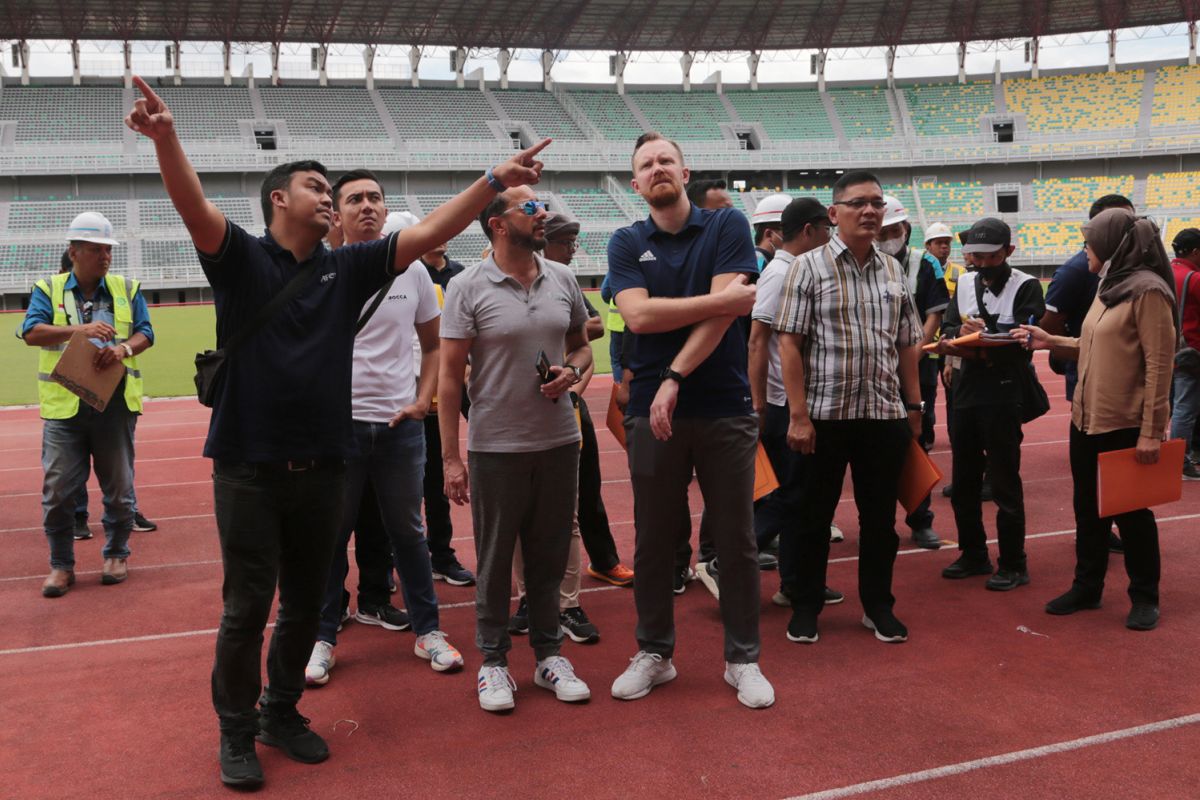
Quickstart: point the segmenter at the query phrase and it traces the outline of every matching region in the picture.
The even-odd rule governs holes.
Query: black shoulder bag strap
[[[398,274],[388,281],[374,296],[370,306],[365,310],[358,320],[355,329],[355,337],[359,334],[377,310],[398,276]],[[390,238],[387,250],[387,264],[390,271],[394,257],[397,236],[393,234]]]
[[[986,308],[984,301],[984,288],[982,278],[977,272],[974,276],[974,282],[975,294],[979,316],[983,319],[989,332],[995,333],[999,333],[998,322],[998,316],[990,314]]]
[[[295,297],[304,284],[310,280],[319,265],[319,259],[313,257],[307,265],[290,280],[286,286],[265,305],[260,310],[253,319],[239,330],[220,348],[227,357],[242,343],[258,330],[268,321],[288,302]]]

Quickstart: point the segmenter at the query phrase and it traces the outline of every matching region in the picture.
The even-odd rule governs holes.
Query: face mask
[[[904,250],[905,243],[903,238],[897,237],[877,243],[878,248],[883,252],[894,257],[898,256]]]
[[[975,269],[982,278],[989,283],[1000,276],[1007,269],[1007,261],[1000,265],[993,267],[980,267]]]

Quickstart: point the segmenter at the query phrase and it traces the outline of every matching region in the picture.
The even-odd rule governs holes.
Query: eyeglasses
[[[881,199],[877,199],[869,200],[861,198],[857,198],[847,201],[834,201],[831,205],[842,205],[859,212],[869,205],[876,210],[881,211],[886,208],[886,202]]]
[[[577,239],[565,239],[559,240],[549,239],[546,243],[560,245],[566,247],[568,251],[573,253],[577,251],[580,246]]]
[[[546,210],[547,206],[545,202],[537,200],[530,200],[508,209],[504,213],[506,214],[512,211],[519,210],[525,215],[532,217],[540,210]]]

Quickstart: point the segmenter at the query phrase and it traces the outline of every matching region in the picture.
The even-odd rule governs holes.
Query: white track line
[[[982,758],[824,791],[795,796],[787,800],[835,800],[943,778],[983,769],[1027,761],[1146,735],[1180,728],[1200,723],[1200,713],[1179,717],[1023,750]]]

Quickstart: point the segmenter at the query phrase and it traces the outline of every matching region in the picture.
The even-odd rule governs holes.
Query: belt
[[[344,459],[326,458],[318,458],[314,459],[302,459],[272,462],[258,462],[253,465],[260,469],[283,472],[302,472],[326,468],[344,466]]]

